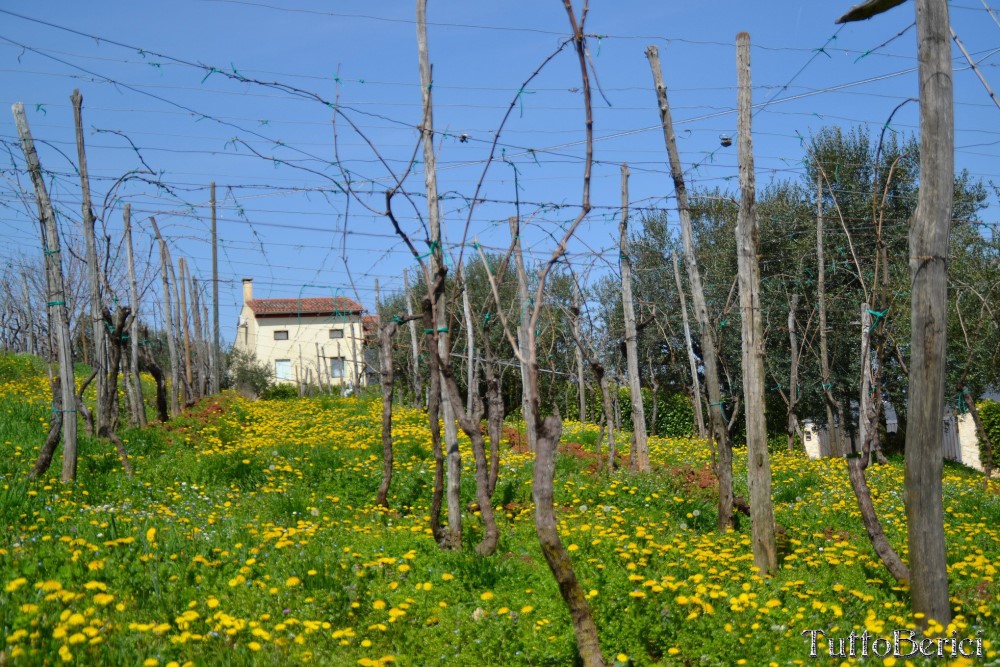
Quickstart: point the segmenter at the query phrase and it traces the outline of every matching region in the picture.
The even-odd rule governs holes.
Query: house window
[[[274,340],[289,340],[289,334],[288,330],[275,330],[274,333]]]
[[[344,377],[345,369],[345,359],[342,357],[330,358],[330,378],[338,378],[342,379]]]
[[[279,359],[275,361],[275,378],[279,380],[292,380],[292,375],[291,360],[287,359]]]
[[[329,329],[329,339],[340,339],[344,338],[344,329]]]

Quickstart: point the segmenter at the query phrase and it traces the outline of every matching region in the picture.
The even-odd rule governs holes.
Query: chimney
[[[253,299],[253,278],[242,278],[243,294],[244,305]]]

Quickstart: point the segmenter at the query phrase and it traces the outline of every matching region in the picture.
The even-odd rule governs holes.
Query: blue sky
[[[399,288],[410,256],[382,214],[388,174],[368,145],[369,140],[395,172],[403,172],[417,141],[420,105],[413,2],[349,2],[182,0],[169,3],[97,2],[8,3],[3,13],[0,25],[0,89],[8,105],[23,100],[45,169],[49,170],[65,239],[79,238],[79,186],[66,155],[75,155],[69,93],[81,88],[92,185],[98,208],[115,179],[143,166],[128,139],[167,189],[140,182],[127,183],[104,218],[108,235],[121,234],[120,201],[131,201],[140,256],[146,257],[152,240],[147,218],[155,214],[177,257],[187,256],[194,274],[209,278],[208,182],[218,183],[222,329],[231,341],[241,298],[240,277],[254,277],[257,297],[346,295],[372,309],[376,276],[385,293]],[[825,125],[866,125],[877,134],[899,102],[917,95],[916,39],[912,1],[865,24],[834,25],[850,2],[594,2],[587,23],[590,51],[603,96],[594,88],[595,160],[591,214],[570,246],[570,262],[592,276],[615,267],[621,162],[631,165],[630,199],[635,207],[674,207],[645,47],[655,43],[660,49],[683,161],[695,186],[736,187],[736,149],[720,147],[720,134],[735,135],[735,33],[751,32],[754,103],[765,105],[753,118],[758,183],[800,177],[803,139]],[[570,33],[565,11],[557,0],[488,3],[430,0],[428,12],[442,204],[449,242],[458,243],[493,137],[511,101],[516,105],[501,135],[498,159],[489,167],[469,231],[486,247],[502,248],[509,242],[506,220],[519,205],[532,258],[545,258],[580,200],[584,132],[579,72],[574,52],[564,48],[520,94],[521,85]],[[980,178],[1000,182],[1000,112],[955,48],[956,164]],[[979,0],[951,2],[953,27],[994,89],[1000,89],[1000,27]],[[41,255],[35,219],[27,214],[5,150],[0,213],[1,262],[37,261]],[[424,238],[415,208],[399,196],[393,204],[397,216],[414,238]],[[224,77],[233,70],[248,78],[280,82],[315,94],[321,101]],[[892,131],[916,133],[918,106],[908,104],[893,118]],[[328,102],[337,100],[365,138],[338,119],[336,157]],[[421,215],[425,207],[419,163],[405,185]],[[0,113],[0,134],[20,164],[12,116]],[[349,204],[340,190],[344,168],[362,196]],[[160,286],[154,283],[146,307],[156,304]],[[996,222],[996,200],[984,218]]]

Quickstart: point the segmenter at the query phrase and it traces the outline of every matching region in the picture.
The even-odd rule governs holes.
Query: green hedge
[[[993,446],[993,467],[996,468],[1000,467],[1000,436],[1000,402],[994,401],[985,401],[979,408],[980,417],[984,428]],[[980,441],[980,459],[983,460],[982,444]]]
[[[683,393],[678,392],[671,394],[660,393],[657,414],[657,426],[656,431],[658,435],[668,437],[686,437],[694,435],[694,412],[690,397]],[[631,396],[629,387],[619,387],[622,426],[624,430],[632,431]],[[645,417],[648,425],[652,419],[653,405],[653,395],[650,389],[642,388]],[[652,432],[651,428],[647,431]]]

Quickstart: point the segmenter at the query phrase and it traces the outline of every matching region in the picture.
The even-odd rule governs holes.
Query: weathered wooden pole
[[[622,285],[622,297],[625,333],[626,360],[633,426],[633,439],[629,458],[631,469],[640,472],[648,472],[650,468],[644,409],[639,372],[636,323],[632,291],[631,260],[628,254],[628,242],[627,235],[629,200],[628,189],[629,170],[627,164],[621,164],[621,214],[619,228],[620,243],[619,254]]]
[[[738,112],[738,155],[741,196],[736,228],[739,291],[740,296],[743,384],[746,421],[748,468],[748,484],[752,530],[752,546],[755,564],[762,575],[775,573],[777,566],[774,517],[771,496],[771,474],[767,441],[766,406],[764,390],[764,346],[760,294],[760,269],[758,260],[759,230],[755,201],[755,181],[751,123],[752,113],[752,98],[750,64],[750,38],[747,32],[737,34]]]
[[[35,355],[40,347],[37,343],[35,332],[35,325],[30,292],[26,272],[22,269],[21,274],[24,303],[24,308],[26,315],[28,329],[27,334],[27,352]]]
[[[211,379],[211,394],[219,393],[221,386],[221,379],[222,367],[220,356],[221,348],[219,310],[218,246],[217,226],[216,185],[213,180],[210,184],[212,263],[212,345],[210,357]]]
[[[685,341],[692,382],[691,386],[692,400],[698,436],[703,438],[707,436],[703,413],[700,380],[698,373],[697,360],[694,352],[686,304],[686,298],[681,279],[678,260],[676,254],[672,254],[672,260],[675,282],[677,288],[681,311]]]
[[[386,508],[390,507],[387,498],[393,473],[392,423],[393,411],[393,396],[394,384],[392,350],[392,338],[398,326],[395,321],[383,322],[380,316],[380,301],[379,282],[377,277],[374,282],[375,292],[375,309],[378,316],[379,361],[380,383],[382,395],[382,412],[381,435],[383,450],[383,476],[377,493],[376,504]]]
[[[139,368],[139,347],[141,343],[139,336],[139,303],[131,228],[131,217],[130,204],[126,203],[123,212],[130,295],[133,316],[131,321],[130,334],[130,364],[132,371],[133,394],[135,401],[133,411],[134,425],[144,429],[147,425],[147,419],[145,411]]]
[[[584,361],[583,352],[579,342],[575,347],[575,356],[577,376],[577,382],[579,402],[579,418],[580,422],[587,423],[587,412],[585,378]],[[578,284],[574,280],[572,298],[572,304],[575,312],[579,312],[581,299],[580,289]],[[571,325],[573,329],[573,336],[576,341],[582,341],[578,317],[571,318]],[[598,453],[598,461],[600,461],[600,457]]]
[[[61,404],[52,409],[59,410],[62,421],[63,454],[61,478],[64,483],[75,480],[77,469],[77,415],[72,352],[65,289],[60,255],[61,249],[54,211],[46,188],[39,159],[32,138],[22,103],[18,102],[12,106],[16,127],[36,196],[46,270],[47,300],[50,330],[54,333],[59,369]]]
[[[187,295],[187,265],[185,257],[181,257],[178,261],[179,276],[177,282],[179,293],[179,308],[180,318],[178,324],[182,338],[184,351],[184,363],[185,379],[186,401],[194,400],[192,385],[193,385],[191,349]]]
[[[859,400],[859,409],[858,428],[859,440],[863,447],[868,441],[869,431],[877,428],[876,421],[875,401],[873,397],[873,374],[871,358],[871,347],[872,313],[869,303],[865,302],[861,306],[861,380]],[[870,464],[871,460],[866,460],[865,465]]]
[[[816,253],[817,261],[817,292],[819,323],[821,377],[827,421],[828,441],[831,454],[835,456],[843,456],[846,452],[840,436],[845,425],[842,420],[839,425],[834,422],[833,412],[837,407],[838,401],[834,398],[829,361],[824,256],[824,225],[823,206],[822,173],[817,169],[817,229],[816,233],[817,241]]]
[[[178,355],[176,345],[174,322],[171,294],[170,273],[172,266],[172,261],[167,243],[161,234],[154,217],[150,217],[150,222],[160,247],[161,272],[163,291],[163,308],[170,366],[170,378],[171,382],[170,393],[170,417],[176,417],[180,411],[179,399],[180,385],[180,373]]]
[[[790,299],[787,325],[789,334],[790,356],[789,383],[786,416],[786,428],[787,446],[790,452],[794,449],[794,438],[800,431],[797,412],[797,405],[799,401],[799,374],[800,360],[796,313],[799,306],[800,294],[793,294]]]
[[[419,346],[413,306],[408,277],[408,270],[404,268],[402,272],[403,280],[406,313],[410,320],[408,324],[411,346],[411,388],[413,396],[413,405],[418,406],[423,406],[423,400],[420,377],[419,354]]]
[[[509,222],[513,242],[512,249],[518,285],[519,315],[517,334],[520,357],[522,396],[522,415],[526,424],[526,438],[530,452],[535,452],[535,444],[536,432],[533,426],[535,421],[530,394],[529,369],[526,360],[529,356],[527,348],[529,336],[528,328],[530,324],[528,279],[524,264],[522,246],[520,238],[520,222],[517,217],[510,217]]]
[[[92,207],[89,177],[82,125],[82,96],[77,88],[70,97],[73,106],[75,133],[78,161],[78,170],[81,184],[82,222],[88,278],[90,309],[89,316],[92,331],[94,350],[93,368],[97,370],[96,385],[98,400],[96,401],[95,420],[98,428],[106,424],[107,417],[104,413],[105,396],[108,390],[107,364],[104,329],[103,307],[101,298],[100,279],[95,236],[95,218]]]
[[[910,225],[911,331],[905,460],[905,484],[912,612],[923,614],[924,624],[932,620],[946,627],[951,619],[948,587],[942,492],[944,402],[947,324],[947,263],[954,191],[954,111],[949,12],[947,0],[916,0],[920,94],[920,186],[917,208]]]
[[[719,481],[719,504],[718,527],[721,532],[731,526],[733,502],[732,479],[732,452],[727,423],[722,409],[723,403],[719,378],[715,337],[708,314],[707,305],[696,255],[687,194],[668,101],[666,87],[663,80],[658,51],[655,46],[648,46],[646,52],[650,64],[659,106],[660,117],[670,161],[671,171],[678,203],[681,232],[696,321],[698,325],[709,401],[709,412],[712,431],[718,450],[716,465],[716,474]]]
[[[193,323],[193,336],[194,360],[197,370],[197,381],[193,386],[195,398],[201,398],[204,394],[204,385],[205,375],[202,365],[205,360],[204,349],[202,338],[202,326],[198,279],[188,271],[191,296],[191,312]]]
[[[459,266],[459,275],[462,285],[463,311],[466,331],[467,359],[467,390],[466,417],[472,418],[475,402],[478,398],[478,393],[475,354],[475,344],[471,304],[464,266]]]
[[[444,264],[436,172],[436,156],[434,148],[432,77],[427,38],[426,19],[426,0],[416,0],[416,18],[418,57],[421,85],[423,118],[420,128],[423,146],[425,187],[427,198],[429,231],[431,252],[431,281],[436,282],[439,276],[444,276],[447,270]],[[460,493],[461,459],[457,439],[457,428],[452,401],[448,397],[449,388],[442,374],[440,378],[441,410],[445,428],[445,443],[447,462],[447,485],[448,529],[447,546],[457,549],[461,547],[462,522]],[[438,357],[446,363],[450,361],[450,347],[448,327],[449,320],[441,289],[432,289],[435,335]]]

